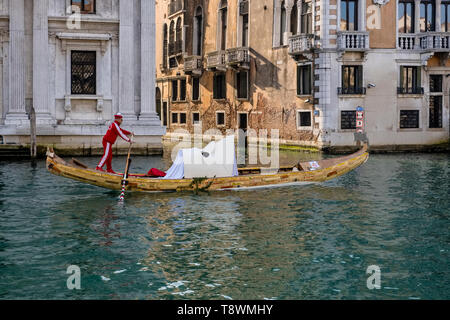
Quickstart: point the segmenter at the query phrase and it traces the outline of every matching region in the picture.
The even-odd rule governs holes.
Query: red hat
[[[114,119],[123,119],[123,117],[121,113],[117,113],[114,117],[116,118]]]

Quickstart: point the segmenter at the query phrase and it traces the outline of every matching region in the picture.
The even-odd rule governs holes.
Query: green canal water
[[[0,299],[450,299],[450,293],[450,199],[450,155],[410,154],[406,155],[372,155],[364,166],[336,180],[321,184],[248,191],[214,192],[210,194],[127,194],[124,206],[117,205],[117,193],[51,175],[46,171],[44,161],[39,161],[34,169],[29,162],[0,162]],[[152,167],[167,168],[169,161],[158,157],[134,158],[133,169],[141,172]],[[368,290],[366,268],[375,264],[381,268],[381,290]],[[81,290],[67,290],[67,269],[72,264],[81,268]],[[282,154],[282,164],[294,163],[299,158],[315,158],[319,155],[290,153]],[[123,169],[125,158],[114,158],[114,169]],[[80,159],[92,165],[98,162],[96,158]]]

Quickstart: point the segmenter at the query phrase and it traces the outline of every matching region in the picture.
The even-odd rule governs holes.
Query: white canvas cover
[[[204,177],[210,178],[217,177],[227,177],[238,176],[237,166],[234,142],[234,136],[231,135],[217,142],[212,142],[202,149],[195,148],[187,149],[183,149],[179,151],[177,157],[172,166],[166,173],[165,179],[197,178]]]

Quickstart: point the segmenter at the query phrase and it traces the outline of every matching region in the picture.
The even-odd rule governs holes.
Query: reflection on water
[[[446,155],[418,155],[375,155],[361,168],[336,180],[321,184],[242,192],[213,192],[209,194],[128,194],[123,207],[117,204],[118,193],[53,176],[46,172],[44,162],[39,162],[35,170],[26,162],[0,163],[0,297],[4,299],[232,299],[449,299],[450,285],[448,272],[449,256],[449,189],[450,157]],[[82,274],[82,291],[69,291],[66,287],[66,268],[74,264],[80,266]],[[366,286],[366,267],[374,264],[380,266],[382,273],[382,290],[369,291]],[[134,159],[133,166],[137,171],[171,164],[166,160],[155,157]],[[289,163],[298,159],[298,154],[288,154],[284,161]],[[115,158],[115,166],[118,170],[124,162],[124,158]],[[95,163],[97,159],[81,159],[87,163]]]

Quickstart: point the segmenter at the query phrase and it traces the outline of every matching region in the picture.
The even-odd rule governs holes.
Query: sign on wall
[[[364,131],[364,110],[362,107],[358,107],[356,110],[356,131],[359,133],[363,133]]]

